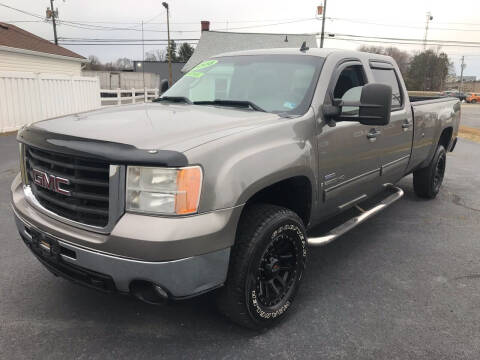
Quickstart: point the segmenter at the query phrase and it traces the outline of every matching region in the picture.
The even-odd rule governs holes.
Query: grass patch
[[[0,133],[0,136],[4,136],[13,135],[17,133],[17,131],[10,131],[12,132],[8,132]]]
[[[480,143],[480,129],[479,129],[463,126],[462,125],[459,129],[458,136],[462,138],[474,141]]]

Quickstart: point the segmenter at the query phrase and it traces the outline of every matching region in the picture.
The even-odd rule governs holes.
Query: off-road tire
[[[446,165],[446,151],[443,145],[438,145],[434,156],[429,166],[415,171],[413,173],[413,180],[414,190],[417,196],[424,198],[431,199],[435,198],[439,191],[443,181]]]
[[[235,244],[232,249],[227,280],[225,285],[219,292],[217,298],[218,307],[221,312],[237,324],[249,328],[259,330],[271,327],[283,319],[289,311],[299,286],[306,263],[307,253],[307,237],[304,225],[299,216],[287,208],[266,204],[254,204],[245,210],[239,222]],[[271,277],[276,264],[278,276],[289,271],[280,269],[288,269],[295,257],[295,271],[289,272],[288,290],[283,295],[278,295],[278,303],[269,302],[267,306],[261,302],[271,299],[266,295],[270,293],[265,288],[266,266],[268,266],[268,273]],[[272,266],[272,257],[265,263],[268,256],[276,253],[281,261]],[[284,275],[282,275],[281,287],[278,282],[274,288],[286,289]],[[285,250],[286,245],[293,255],[281,255],[280,246]],[[266,282],[273,281],[275,286],[275,279]],[[288,264],[283,263],[288,260]],[[273,295],[277,294],[276,290]]]

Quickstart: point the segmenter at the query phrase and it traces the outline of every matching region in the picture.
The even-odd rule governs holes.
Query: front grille
[[[93,226],[104,227],[108,224],[109,214],[109,164],[100,161],[44,151],[30,146],[25,146],[26,170],[29,184],[35,197],[42,206],[60,216],[77,222]],[[37,185],[33,182],[33,168],[51,175],[68,179],[70,184],[62,184],[62,188],[69,191],[71,196],[65,195]]]

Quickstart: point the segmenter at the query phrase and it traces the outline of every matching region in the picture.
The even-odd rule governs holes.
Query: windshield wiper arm
[[[186,97],[180,96],[162,96],[151,101],[154,102],[168,101],[175,102],[181,102],[189,104],[192,104],[192,101]]]
[[[266,111],[254,103],[250,101],[246,100],[227,100],[215,99],[217,100],[209,101],[197,101],[193,102],[193,104],[198,105],[220,105],[238,107],[249,107],[256,111],[265,112],[267,112]]]

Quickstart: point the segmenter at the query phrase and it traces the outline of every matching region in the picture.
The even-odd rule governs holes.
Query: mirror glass
[[[351,88],[345,92],[341,99],[346,102],[353,102],[360,103],[361,95],[362,90],[363,86],[359,86]],[[357,106],[343,106],[342,109],[342,115],[354,116],[359,114],[359,107]]]

